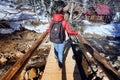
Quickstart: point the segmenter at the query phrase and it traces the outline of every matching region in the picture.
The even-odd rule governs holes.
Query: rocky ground
[[[81,23],[77,24],[74,25],[78,27],[75,29],[79,30],[84,37],[90,44],[90,45],[96,49],[100,54],[101,55],[106,58],[109,64],[111,64],[111,66],[112,66],[117,70],[120,72],[120,48],[119,50],[120,44],[120,37],[106,36],[106,37],[99,35],[95,34],[91,34],[87,33],[89,34],[84,34],[84,32],[85,28],[86,28],[84,23]],[[98,24],[98,25],[102,25],[100,24],[102,23]],[[96,22],[95,24],[97,24]],[[117,44],[116,42],[117,40]],[[80,25],[80,28],[79,26]]]
[[[35,41],[40,37],[42,33],[37,33],[33,31],[25,30],[21,31],[18,31],[11,34],[4,34],[6,35],[0,34],[0,78],[10,67],[10,66],[14,64],[19,58],[25,54],[28,49],[32,46],[32,43],[33,45]],[[36,67],[40,67],[44,65],[45,65],[46,61],[45,63],[46,55],[48,55],[50,48],[50,46],[40,46],[35,52],[33,56],[30,60],[30,61],[27,66],[26,71],[31,69],[32,68],[38,66]],[[43,63],[43,65],[36,65],[36,63],[41,63],[39,64]],[[35,73],[36,75],[38,74],[36,73]],[[34,77],[36,77],[35,75]]]
[[[11,34],[0,34],[0,78],[11,66],[12,65],[22,56],[23,56],[32,45],[33,44],[34,44],[36,40],[40,37],[42,33],[36,33],[36,32],[24,29],[21,31],[17,31]],[[98,50],[102,56],[106,57],[106,58],[111,65],[120,72],[120,56],[117,54],[105,54],[109,52],[103,51],[106,50],[111,52],[108,53],[113,53],[112,51],[114,51],[114,53],[118,53],[117,52],[116,47],[114,50],[113,45],[110,46],[107,42],[106,40],[101,39],[99,35],[90,35],[90,34],[86,36],[84,34],[84,36],[90,43],[90,44]],[[46,58],[49,52],[50,48],[50,46],[46,45],[45,46],[41,46],[37,49],[32,57],[28,63],[25,68],[25,72],[33,73],[29,76],[29,79],[38,78],[40,78],[43,72],[41,71],[43,70],[46,63]],[[101,46],[103,43],[103,48]],[[91,36],[93,37],[89,37],[89,35]],[[47,42],[46,40],[45,42]],[[100,52],[101,51],[103,52]],[[23,76],[24,78],[24,75]],[[104,50],[103,49],[104,48]]]

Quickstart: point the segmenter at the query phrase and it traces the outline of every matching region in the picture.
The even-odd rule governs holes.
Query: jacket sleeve
[[[46,32],[49,33],[50,33],[50,28],[52,23],[52,19],[49,24],[50,24],[48,28],[47,30],[46,28]]]
[[[67,33],[71,35],[77,35],[79,33],[77,31],[73,30],[71,30],[70,25],[70,23],[68,21],[64,20],[62,24]]]

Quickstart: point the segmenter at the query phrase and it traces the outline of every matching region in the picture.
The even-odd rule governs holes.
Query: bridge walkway
[[[52,44],[51,42],[51,49],[49,54],[48,57],[44,72],[41,80],[81,80],[80,74],[75,60],[74,57],[74,55],[70,44],[69,39],[66,43],[64,53],[63,67],[62,70],[59,69],[57,60],[55,59],[54,52],[54,48]]]

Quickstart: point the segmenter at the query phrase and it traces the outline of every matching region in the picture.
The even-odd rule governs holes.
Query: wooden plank
[[[69,52],[64,53],[64,60],[66,61],[63,62],[63,66],[62,70],[59,69],[57,61],[54,56],[54,49],[52,43],[51,45],[51,50],[49,54],[46,66],[41,80],[81,80],[81,79],[78,68],[77,67],[75,60],[73,58],[73,52],[71,47],[69,46],[70,47],[68,51]],[[65,56],[66,54],[66,58]]]
[[[32,54],[35,50],[42,42],[46,36],[47,34],[48,33],[44,33],[35,43],[35,45],[34,43],[30,49],[28,49],[28,50],[23,57],[20,58],[8,71],[2,76],[0,80],[11,80],[20,69],[20,68],[24,66],[32,55]]]

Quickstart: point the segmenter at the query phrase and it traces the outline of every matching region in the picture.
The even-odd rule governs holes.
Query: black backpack
[[[62,25],[62,21],[61,21],[57,23],[53,21],[50,29],[50,41],[54,43],[62,43],[65,39],[65,30],[64,30]]]

